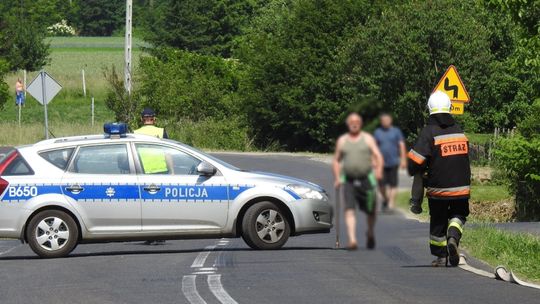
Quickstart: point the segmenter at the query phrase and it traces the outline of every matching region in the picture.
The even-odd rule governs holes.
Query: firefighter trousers
[[[463,227],[469,214],[469,203],[468,199],[445,199],[445,200],[429,198],[430,228],[430,248],[432,255],[439,257],[445,257],[448,255],[447,248],[447,240],[451,237],[456,239],[459,244],[463,231]]]

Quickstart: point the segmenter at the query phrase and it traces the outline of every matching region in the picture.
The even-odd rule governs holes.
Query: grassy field
[[[52,37],[50,41],[51,52],[50,57],[50,62],[44,69],[64,87],[48,106],[50,129],[54,135],[70,135],[100,132],[103,122],[113,120],[114,116],[106,107],[104,101],[106,95],[107,83],[103,76],[104,68],[114,66],[122,72],[124,64],[124,58],[123,37]],[[14,92],[13,95],[13,102],[8,102],[0,113],[0,129],[13,131],[0,133],[0,145],[14,145],[32,143],[44,137],[43,124],[43,107],[28,94],[26,106],[22,108],[22,123],[20,128],[18,124],[18,110],[14,103]],[[140,40],[134,39],[132,56],[134,69],[138,66],[139,58],[143,54],[141,47],[146,46]],[[7,76],[6,81],[12,87],[18,77],[23,78],[22,70]],[[95,128],[91,124],[91,96],[95,96]],[[82,75],[80,70],[85,69],[87,97],[83,97]],[[39,72],[29,72],[27,78],[28,85]]]

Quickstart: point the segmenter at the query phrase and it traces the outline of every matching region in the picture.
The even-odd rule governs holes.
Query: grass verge
[[[493,266],[502,265],[515,272],[519,277],[528,281],[540,282],[540,238],[531,234],[503,231],[487,225],[483,225],[473,228],[467,229],[462,240],[462,246],[473,256],[484,261]]]

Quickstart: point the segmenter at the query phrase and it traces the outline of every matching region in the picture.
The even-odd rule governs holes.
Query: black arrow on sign
[[[446,79],[445,77],[444,88],[447,91],[453,91],[453,98],[458,98],[458,93],[459,89],[457,85],[454,85],[450,86],[449,80],[448,76]]]

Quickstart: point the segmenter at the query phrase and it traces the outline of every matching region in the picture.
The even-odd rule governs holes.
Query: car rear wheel
[[[247,211],[242,222],[242,236],[245,242],[253,249],[267,250],[278,249],[284,245],[290,236],[290,225],[282,210],[275,204],[271,202],[260,202],[250,207]]]
[[[77,245],[79,232],[76,224],[73,218],[66,213],[58,210],[46,210],[39,213],[33,217],[28,226],[26,238],[32,250],[38,255],[43,258],[55,258],[67,256]]]

